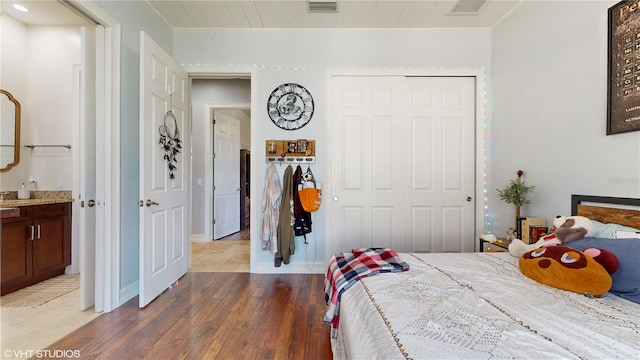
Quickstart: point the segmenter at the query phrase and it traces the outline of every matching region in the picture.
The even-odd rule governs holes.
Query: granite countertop
[[[18,207],[23,206],[40,205],[61,203],[72,202],[71,191],[58,191],[36,190],[31,190],[31,199],[17,199],[17,192],[15,191],[3,192],[4,200],[0,200],[0,208]]]
[[[0,208],[16,207],[25,206],[37,205],[52,204],[61,203],[72,202],[72,199],[68,198],[41,198],[39,199],[28,199],[20,200],[16,199],[10,200],[0,200]]]

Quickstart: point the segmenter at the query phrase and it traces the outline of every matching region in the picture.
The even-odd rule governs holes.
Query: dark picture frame
[[[640,130],[640,4],[636,1],[620,1],[608,9],[608,63],[607,78],[608,82],[607,97],[607,127],[606,134],[610,135]]]

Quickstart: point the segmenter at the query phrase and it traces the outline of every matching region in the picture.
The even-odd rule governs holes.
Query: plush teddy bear
[[[508,250],[511,255],[515,257],[519,257],[526,253],[541,247],[545,247],[554,246],[562,244],[562,242],[553,232],[552,234],[546,235],[540,238],[536,243],[530,244],[525,244],[522,240],[518,239],[513,239],[509,245]]]
[[[593,236],[594,232],[594,225],[589,218],[582,216],[571,216],[567,217],[558,215],[553,221],[551,232],[555,234],[558,239],[564,243],[590,236]]]
[[[594,233],[594,227],[591,220],[583,216],[573,216],[567,217],[558,215],[553,221],[551,234],[541,237],[536,243],[530,244],[526,244],[522,241],[518,239],[514,239],[508,247],[510,254],[516,257],[520,257],[525,253],[541,247],[546,247],[558,245],[589,236]]]

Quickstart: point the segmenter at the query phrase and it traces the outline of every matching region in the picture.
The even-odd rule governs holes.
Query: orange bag
[[[314,212],[318,210],[321,204],[322,190],[317,184],[313,175],[309,167],[304,175],[303,173],[303,181],[301,185],[301,189],[298,190],[300,201],[304,210],[308,212]]]

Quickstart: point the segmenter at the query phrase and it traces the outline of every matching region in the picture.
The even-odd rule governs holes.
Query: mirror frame
[[[20,103],[14,98],[12,94],[5,90],[0,89],[0,94],[3,94],[7,96],[11,102],[13,102],[15,106],[15,118],[14,141],[14,159],[12,163],[7,164],[7,166],[0,168],[0,172],[4,172],[9,170],[18,164],[20,159],[20,127],[21,107]]]

